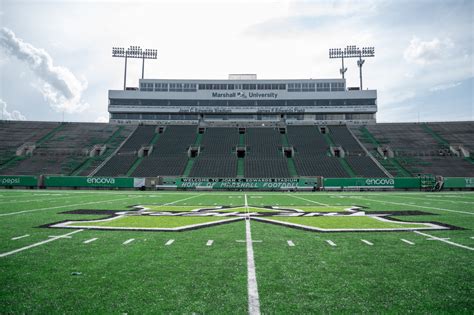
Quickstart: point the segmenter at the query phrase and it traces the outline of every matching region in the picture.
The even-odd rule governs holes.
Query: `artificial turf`
[[[247,262],[245,222],[238,222],[181,232],[110,231],[87,230],[51,242],[0,258],[0,313],[79,314],[117,313],[244,314],[248,313],[247,296]],[[474,251],[452,245],[412,232],[369,232],[319,233],[251,220],[252,239],[259,241],[253,244],[261,312],[266,313],[472,313],[474,306],[472,258]],[[107,218],[109,213],[100,214],[100,210],[131,210],[134,205],[151,205],[181,211],[218,206],[244,207],[246,198],[250,207],[272,206],[314,212],[321,208],[333,213],[352,205],[361,206],[366,213],[397,211],[396,219],[409,222],[437,222],[456,226],[463,229],[423,232],[474,249],[474,193],[449,192],[445,193],[286,193],[230,192],[222,193],[79,191],[1,190],[0,195],[0,255],[75,230],[44,227],[55,222]],[[332,217],[277,217],[284,220],[333,221]],[[93,214],[64,213],[79,209],[96,210]],[[200,217],[179,217],[184,219],[199,218],[204,220],[225,219],[221,217],[204,216]],[[425,214],[401,215],[406,211],[421,211]],[[127,220],[143,220],[136,215]],[[171,246],[164,245],[171,239],[175,240]],[[294,242],[295,246],[288,246],[287,240]],[[368,222],[357,222],[359,228]],[[370,246],[360,240],[369,241],[374,245]],[[205,245],[209,240],[213,240],[212,246]],[[94,238],[98,239],[89,243],[83,242]],[[129,238],[135,241],[124,245]],[[402,239],[409,241],[415,245],[406,244]],[[164,218],[150,216],[159,221]],[[330,246],[328,239],[337,246]]]

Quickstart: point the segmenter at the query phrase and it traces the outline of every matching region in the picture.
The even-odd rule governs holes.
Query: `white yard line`
[[[260,315],[260,306],[258,289],[256,275],[255,263],[254,259],[253,244],[251,235],[250,220],[249,217],[246,221],[246,238],[247,258],[248,280],[248,309],[249,315]]]
[[[174,204],[178,202],[179,202],[187,200],[198,197],[206,195],[207,194],[198,194],[200,195],[195,195],[190,197],[178,200],[168,203],[161,205],[162,206],[166,206]]]
[[[327,243],[332,246],[337,246],[334,242],[330,240],[326,240]]]
[[[359,200],[363,200],[382,203],[388,204],[392,204],[405,206],[410,207],[416,207],[428,209],[444,211],[451,212],[467,214],[474,215],[474,212],[470,212],[460,211],[448,209],[432,207],[409,204],[397,202],[384,201],[371,199],[365,198],[358,198]]]
[[[214,241],[212,240],[208,240],[206,244],[206,246],[212,246],[212,245]]]
[[[173,239],[168,240],[165,244],[165,246],[168,246],[174,243],[175,240]]]
[[[11,238],[11,240],[16,240],[20,239],[31,236],[28,234],[24,235]]]
[[[133,238],[128,240],[127,239],[124,243],[123,241],[123,245],[126,245],[134,241],[136,239]]]
[[[99,238],[93,238],[88,240],[87,240],[82,243],[87,244],[97,240]]]
[[[416,244],[412,242],[405,239],[402,239],[400,240],[410,245],[414,245]]]
[[[287,242],[290,247],[292,247],[296,245],[292,242],[294,241],[288,240]]]
[[[473,248],[463,245],[449,241],[445,239],[441,238],[417,231],[414,231],[414,233],[428,237],[432,238],[432,239],[440,241],[451,245],[466,249],[470,250],[474,250],[474,248]]]
[[[90,202],[75,204],[71,204],[60,206],[58,206],[43,208],[36,209],[26,210],[16,212],[6,213],[0,214],[0,216],[6,216],[18,214],[33,212],[40,211],[56,209],[61,208],[71,207],[87,205],[93,204],[110,202],[124,200],[129,199],[133,199],[136,197],[130,198],[131,197],[127,197],[125,198],[113,199],[109,200],[99,201]]]
[[[330,204],[326,204],[318,202],[308,199],[304,198],[294,195],[289,195],[291,196],[298,199],[310,202],[316,204],[317,204],[328,207],[329,205]]]
[[[372,246],[374,244],[366,240],[362,239],[361,240],[361,241],[368,245]]]
[[[56,240],[64,238],[65,236],[69,236],[79,232],[83,231],[82,228],[81,230],[77,230],[63,235],[58,236],[30,245],[24,247],[8,252],[0,254],[0,258],[3,257],[11,255],[25,250],[39,246]]]

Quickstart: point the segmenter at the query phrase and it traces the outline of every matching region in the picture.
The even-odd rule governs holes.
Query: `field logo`
[[[394,179],[382,178],[370,178],[366,180],[366,185],[369,186],[394,186],[395,182]]]
[[[366,212],[366,208],[358,206],[334,206],[330,207],[312,206],[287,206],[283,207],[275,206],[191,206],[157,205],[135,205],[129,210],[90,210],[82,209],[62,212],[66,214],[78,214],[103,215],[102,219],[84,220],[68,220],[45,225],[42,227],[112,230],[157,231],[183,231],[236,222],[249,219],[271,224],[317,232],[372,232],[395,231],[439,230],[460,229],[454,226],[436,222],[421,222],[405,221],[395,218],[401,216],[415,216],[426,215],[426,212],[416,211],[376,211]]]
[[[88,178],[87,179],[87,183],[90,184],[115,184],[115,178],[107,177],[90,177]]]

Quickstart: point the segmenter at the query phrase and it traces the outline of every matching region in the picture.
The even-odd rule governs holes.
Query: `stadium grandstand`
[[[377,91],[346,87],[345,79],[273,80],[257,80],[256,75],[229,75],[229,80],[164,80],[140,79],[138,88],[109,91],[110,123],[0,122],[0,175],[5,176],[22,175],[45,176],[72,176],[141,178],[140,183],[149,187],[177,187],[176,182],[225,181],[251,181],[256,179],[273,182],[303,180],[316,183],[323,178],[414,178],[429,177],[434,184],[436,177],[474,177],[474,161],[471,156],[474,146],[474,122],[430,123],[376,123]]]

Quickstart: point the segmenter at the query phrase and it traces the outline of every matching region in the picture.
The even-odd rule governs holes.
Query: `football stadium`
[[[257,80],[254,75],[231,75],[229,80],[140,80],[140,87],[109,91],[110,123],[79,123],[2,121],[0,125],[1,141],[1,225],[2,313],[149,313],[288,313],[471,312],[473,306],[471,261],[474,248],[474,197],[473,122],[409,123],[376,123],[377,97],[376,90],[347,89],[345,80]]]
[[[379,101],[377,89],[363,86],[362,66],[366,58],[375,56],[375,47],[348,46],[342,49],[329,49],[329,58],[342,60],[341,78],[259,79],[256,74],[229,74],[227,79],[188,79],[144,78],[145,59],[156,59],[156,51],[133,46],[126,48],[113,47],[112,56],[126,59],[123,88],[108,90],[108,123],[0,119],[0,314],[315,314],[326,313],[371,314],[436,313],[471,314],[474,309],[474,270],[474,121],[468,117],[463,121],[411,122],[378,122]],[[137,84],[127,82],[127,60],[131,58],[142,59],[142,75]],[[355,83],[345,77],[347,58],[357,61],[359,75]]]

